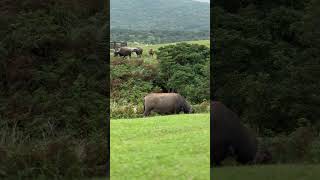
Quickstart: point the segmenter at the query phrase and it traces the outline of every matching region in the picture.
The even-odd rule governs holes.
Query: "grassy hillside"
[[[152,49],[156,51],[161,47],[163,47],[169,45],[174,45],[180,42],[171,43],[155,44],[147,44],[135,43],[129,42],[128,45],[130,47],[140,47],[144,49],[142,58],[145,58],[145,60],[156,60],[156,56],[155,54],[154,58],[149,57],[148,52],[151,48]],[[190,44],[194,44],[205,45],[205,46],[210,47],[210,40],[198,40],[194,41],[181,41],[181,42],[185,42]],[[132,56],[135,57],[135,54]]]
[[[137,30],[173,30],[194,31],[205,30],[209,31],[209,27],[210,7],[208,3],[203,3],[195,1],[189,0],[159,0],[155,1],[145,0],[138,0],[134,1],[128,0],[111,0],[110,6],[111,28],[115,28]]]
[[[180,115],[160,116],[147,118],[133,119],[112,119],[110,131],[111,155],[111,177],[113,180],[124,179],[154,179],[179,180],[192,179],[205,180],[209,179],[209,157],[210,159],[209,140],[210,131],[209,124],[209,114],[182,114]]]
[[[214,179],[233,180],[258,180],[256,179],[263,180],[314,180],[320,178],[320,165],[305,165],[301,164],[299,165],[292,164],[288,165],[271,165],[261,166],[233,167],[213,168],[213,175]]]
[[[151,45],[134,43],[129,43],[128,46],[131,47],[142,47],[144,50],[143,54],[141,58],[136,57],[136,53],[132,55],[131,59],[125,59],[118,57],[113,57],[112,52],[111,55],[111,117],[117,118],[124,117],[138,117],[142,116],[143,111],[142,98],[146,94],[151,92],[155,92],[159,91],[159,87],[154,81],[159,75],[159,63],[157,60],[157,56],[150,57],[148,54],[149,49],[153,48],[156,52],[160,47],[175,44],[177,43]],[[196,44],[205,45],[209,48],[210,42],[209,40],[201,40],[199,41],[186,41],[186,43],[192,44]],[[199,107],[193,106],[193,107],[196,112],[207,112],[206,107],[208,103],[202,103],[204,104],[197,106]],[[181,54],[189,54],[184,52]],[[133,110],[136,109],[136,112]]]

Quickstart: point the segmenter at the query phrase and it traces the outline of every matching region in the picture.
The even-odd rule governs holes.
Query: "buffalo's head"
[[[186,102],[185,105],[183,112],[184,110],[184,113],[192,113],[193,111],[192,107]]]
[[[118,56],[119,55],[119,51],[115,50],[114,53],[114,57]]]
[[[266,149],[262,150],[261,150],[257,152],[255,157],[254,162],[256,164],[267,164],[271,162],[272,160],[272,155],[270,151]]]

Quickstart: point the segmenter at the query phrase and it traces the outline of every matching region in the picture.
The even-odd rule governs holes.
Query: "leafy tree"
[[[316,69],[319,69],[319,36],[317,22],[318,22],[316,9],[320,4],[316,1],[256,1],[248,1],[234,2],[234,11],[218,0],[217,5],[213,10],[215,26],[213,33],[215,37],[214,51],[215,55],[212,65],[211,78],[213,98],[224,102],[241,116],[242,120],[257,128],[263,134],[271,130],[277,133],[290,133],[300,126],[299,122],[301,118],[314,125],[318,124],[319,102],[319,94],[316,89],[320,88],[318,80],[320,75]]]
[[[8,179],[36,179],[46,177],[53,179],[65,179],[98,176],[105,176],[108,149],[107,137],[108,89],[107,75],[108,63],[103,57],[108,47],[107,43],[103,43],[108,34],[106,24],[106,17],[102,12],[101,1],[57,1],[47,0],[39,2],[38,0],[28,0],[26,1],[4,1],[7,9],[1,13],[0,24],[0,91],[0,122],[1,152],[10,152],[10,156],[4,156],[5,160],[0,167],[1,177]],[[80,147],[83,151],[81,157],[78,153]],[[5,5],[0,1],[1,7]],[[9,23],[3,20],[10,20]]]
[[[156,84],[161,87],[162,87],[164,91],[175,91],[186,97],[193,103],[199,103],[206,99],[209,99],[209,59],[210,49],[207,47],[202,45],[182,43],[178,43],[177,45],[171,45],[159,48],[159,51],[157,55],[159,62],[159,77],[156,81]]]

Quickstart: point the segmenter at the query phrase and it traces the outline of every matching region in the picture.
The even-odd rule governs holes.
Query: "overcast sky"
[[[210,3],[210,0],[193,0],[195,1],[206,2]]]

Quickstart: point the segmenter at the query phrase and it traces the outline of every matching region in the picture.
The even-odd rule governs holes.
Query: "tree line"
[[[209,39],[210,35],[208,31],[185,31],[163,30],[134,30],[122,29],[113,28],[111,31],[110,37],[111,41],[120,41],[137,42],[147,44],[152,44],[169,43],[185,41],[198,40],[202,40]]]
[[[320,70],[320,38],[318,20],[320,2],[315,0],[272,1],[248,0],[244,1],[234,0],[226,1],[216,1],[215,6],[212,10],[214,26],[213,32],[214,40],[214,55],[212,65],[211,78],[212,82],[211,91],[214,99],[222,101],[240,115],[243,120],[253,126],[263,135],[282,133],[289,134],[299,127],[311,125],[319,130],[320,126],[319,112],[320,106]]]

